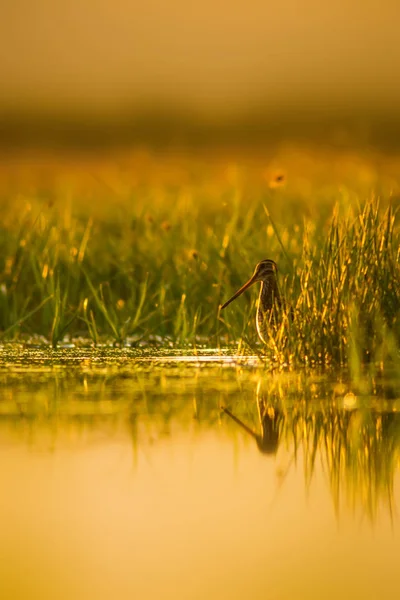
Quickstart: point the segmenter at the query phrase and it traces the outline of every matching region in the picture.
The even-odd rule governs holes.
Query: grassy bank
[[[3,339],[21,339],[40,334],[55,345],[67,335],[88,337],[96,343],[109,339],[121,343],[127,339],[192,345],[205,340],[212,346],[233,343],[253,351],[265,351],[257,342],[254,321],[256,290],[251,290],[220,315],[218,306],[251,275],[257,261],[270,257],[278,263],[281,289],[294,312],[293,320],[283,313],[282,324],[271,336],[265,352],[283,362],[322,364],[397,359],[400,336],[399,314],[399,234],[396,208],[400,187],[399,160],[394,158],[286,148],[254,156],[231,153],[189,157],[141,152],[94,160],[41,158],[3,162],[0,183],[1,212],[0,243],[0,327]]]

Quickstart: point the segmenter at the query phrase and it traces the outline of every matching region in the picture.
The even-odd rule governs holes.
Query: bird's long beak
[[[225,308],[234,300],[238,297],[247,289],[257,281],[257,279],[256,275],[253,275],[233,296],[221,306],[221,310]]]

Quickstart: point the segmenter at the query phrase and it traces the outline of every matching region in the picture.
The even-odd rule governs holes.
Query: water
[[[261,365],[256,357],[235,358],[228,352],[200,350],[195,357],[178,350],[159,353],[127,349],[50,349],[3,346],[0,367],[0,438],[2,461],[0,472],[0,598],[80,599],[141,598],[201,599],[396,598],[398,584],[399,526],[400,379],[394,374],[371,369],[356,381],[349,373],[280,372]]]

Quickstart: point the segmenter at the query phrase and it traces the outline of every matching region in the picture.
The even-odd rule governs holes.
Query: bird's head
[[[277,266],[274,260],[266,259],[259,262],[256,266],[253,274],[251,278],[227,301],[221,306],[221,310],[222,309],[226,308],[229,304],[243,293],[247,289],[252,285],[257,282],[264,282],[268,281],[271,277],[275,277],[277,273]]]

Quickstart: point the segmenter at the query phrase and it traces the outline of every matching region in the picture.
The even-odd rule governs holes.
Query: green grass
[[[400,302],[399,230],[396,204],[400,181],[396,159],[370,156],[359,157],[286,150],[273,159],[246,157],[233,161],[223,156],[208,160],[203,157],[175,158],[141,153],[105,162],[30,169],[20,166],[7,170],[15,176],[1,179],[0,198],[2,221],[0,228],[0,328],[3,339],[23,339],[36,335],[44,336],[55,346],[68,335],[88,337],[95,343],[108,340],[121,344],[127,340],[192,345],[206,342],[211,346],[234,344],[242,351],[259,352],[281,363],[304,365],[349,363],[355,375],[363,362],[399,361],[400,334],[399,314]],[[255,330],[256,289],[251,290],[219,314],[219,307],[252,273],[257,261],[270,257],[278,263],[281,289],[294,314],[293,320],[284,312],[279,329],[272,330],[266,347],[259,346]],[[289,173],[281,186],[281,169]]]

